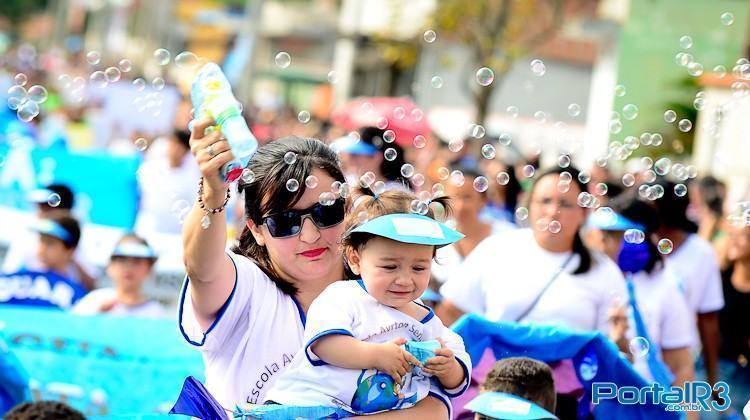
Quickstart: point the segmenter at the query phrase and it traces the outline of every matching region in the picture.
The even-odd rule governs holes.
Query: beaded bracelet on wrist
[[[223,211],[226,207],[231,196],[229,187],[227,190],[226,195],[224,202],[220,207],[216,208],[210,208],[206,206],[203,200],[203,195],[204,189],[203,182],[204,180],[202,176],[199,181],[198,198],[198,203],[200,207],[205,213],[216,214]]]

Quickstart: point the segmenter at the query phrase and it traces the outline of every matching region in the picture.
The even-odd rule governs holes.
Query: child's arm
[[[376,369],[391,376],[397,384],[401,383],[404,375],[411,370],[410,363],[418,366],[422,366],[417,359],[401,347],[408,340],[400,338],[384,343],[371,343],[363,342],[348,335],[336,334],[322,337],[317,340],[310,346],[310,350],[324,362],[343,368],[352,369]]]
[[[466,379],[464,369],[455,357],[454,353],[450,348],[446,347],[444,341],[440,338],[438,338],[441,344],[441,348],[435,350],[436,356],[428,359],[422,369],[423,371],[436,377],[444,389],[453,389],[464,383]]]

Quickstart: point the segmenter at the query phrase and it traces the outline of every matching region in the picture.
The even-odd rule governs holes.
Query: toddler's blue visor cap
[[[30,229],[39,233],[54,237],[61,240],[67,244],[71,244],[73,238],[71,233],[66,230],[63,226],[58,223],[48,219],[40,219],[33,223]]]
[[[482,392],[464,407],[473,412],[487,416],[491,418],[513,420],[538,419],[557,419],[554,414],[529,401],[510,394],[499,392]]]
[[[456,242],[464,237],[464,235],[429,217],[416,214],[390,214],[372,219],[353,229],[350,233],[367,233],[390,239],[399,242],[424,245],[443,246]]]
[[[111,257],[126,257],[150,259],[156,259],[157,256],[154,250],[150,247],[137,242],[123,242],[115,247],[112,253]]]

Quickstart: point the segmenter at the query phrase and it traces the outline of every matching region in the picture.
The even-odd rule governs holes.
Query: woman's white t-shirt
[[[464,312],[477,313],[493,321],[516,321],[529,307],[558,269],[571,257],[562,273],[555,279],[533,308],[521,321],[525,323],[539,323],[565,326],[580,331],[591,331],[598,330],[606,334],[608,330],[608,311],[616,303],[624,303],[627,296],[624,280],[618,267],[604,255],[592,251],[592,265],[588,272],[575,275],[570,274],[579,266],[579,256],[568,253],[552,253],[541,248],[536,242],[530,229],[516,229],[490,236],[479,244],[463,263],[459,272],[441,287],[440,293]]]
[[[637,273],[631,277],[635,293],[636,302],[650,339],[661,350],[670,350],[689,347],[693,342],[696,333],[692,315],[684,296],[679,289],[676,277],[670,268],[667,266],[660,269],[656,269],[650,274],[643,271]],[[646,357],[638,357],[634,354],[634,367],[646,380],[652,380],[652,376],[648,368]],[[632,308],[629,307],[628,312],[630,323],[630,328],[626,334],[627,338],[634,338],[637,334]],[[656,351],[657,357],[662,360],[661,351],[650,349],[648,351]]]
[[[117,297],[117,291],[113,288],[102,288],[91,291],[87,294],[73,306],[71,312],[80,315],[92,315],[105,313],[115,315],[159,318],[167,316],[167,312],[163,306],[158,302],[154,300],[149,300],[137,305],[128,305],[121,303],[113,303]],[[101,308],[112,305],[110,309],[105,311]]]
[[[308,312],[308,320],[305,330],[305,347],[298,352],[290,369],[283,373],[267,396],[269,400],[286,405],[340,407],[352,413],[372,413],[385,410],[409,408],[429,395],[438,398],[450,407],[448,397],[457,397],[467,389],[470,382],[471,362],[460,336],[444,326],[431,309],[417,302],[429,312],[421,319],[415,319],[402,312],[382,304],[369,294],[361,281],[339,281],[330,285],[315,299]],[[412,341],[423,341],[436,340],[439,336],[452,351],[464,370],[465,381],[454,389],[445,389],[432,383],[432,379],[417,369],[406,375],[398,397],[394,396],[394,383],[390,377],[374,369],[347,369],[331,365],[319,359],[309,347],[321,338],[332,334],[348,335],[365,342],[384,343],[397,338],[406,338]]]
[[[213,324],[204,333],[194,315],[188,277],[182,288],[179,309],[179,325],[184,338],[202,351],[206,375],[206,387],[222,406],[231,407],[262,403],[266,393],[284,370],[291,365],[294,356],[303,345],[305,314],[295,299],[281,291],[272,280],[249,259],[240,255],[229,253],[236,269],[235,286],[228,300],[219,312]]]
[[[714,250],[709,243],[696,234],[690,234],[681,246],[668,255],[667,259],[678,280],[687,300],[689,306],[695,314],[700,314],[718,311],[723,308],[724,304],[720,271]]]

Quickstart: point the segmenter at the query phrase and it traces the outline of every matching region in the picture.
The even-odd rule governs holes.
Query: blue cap
[[[429,217],[417,214],[407,214],[399,213],[380,216],[366,222],[352,230],[350,233],[368,233],[390,239],[399,242],[424,245],[443,246],[456,242],[464,237],[464,235]]]
[[[355,155],[373,156],[380,152],[378,148],[371,144],[360,140],[360,139],[350,136],[344,136],[333,141],[329,146],[336,152],[345,153]]]
[[[157,255],[151,247],[138,242],[126,241],[116,246],[112,253],[111,257],[130,257],[135,258],[156,259]]]
[[[73,240],[73,235],[69,232],[61,225],[58,223],[48,219],[40,219],[32,224],[31,229],[42,234],[54,237],[61,240],[67,244],[71,244]]]
[[[644,226],[629,219],[615,212],[609,214],[602,212],[595,212],[590,214],[587,221],[587,225],[597,229],[609,231],[625,231],[631,229],[636,229],[642,231],[646,231]]]
[[[555,415],[535,404],[519,397],[510,394],[499,392],[482,392],[467,404],[463,407],[475,413],[482,414],[491,418],[512,420],[531,419],[558,419]]]

